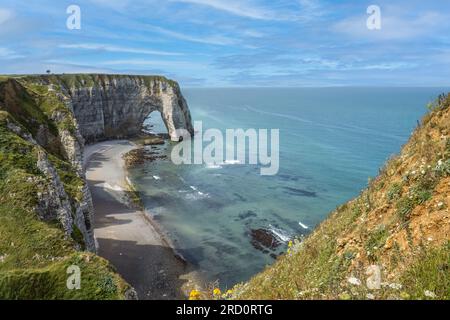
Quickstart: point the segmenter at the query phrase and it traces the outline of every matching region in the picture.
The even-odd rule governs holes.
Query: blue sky
[[[177,80],[186,87],[277,86],[450,86],[450,1],[401,0],[397,1],[329,0],[137,0],[26,1],[19,0],[0,0],[0,73],[42,73],[49,69],[55,73],[94,72],[107,73],[162,74]],[[81,30],[66,29],[66,9],[71,3],[81,7]],[[381,30],[370,30],[366,27],[367,7],[374,4],[381,8]]]

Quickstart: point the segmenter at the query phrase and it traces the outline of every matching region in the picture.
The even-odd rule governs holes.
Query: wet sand
[[[184,299],[186,292],[192,285],[189,274],[191,270],[188,264],[177,256],[155,227],[147,214],[130,206],[126,194],[127,187],[126,178],[126,171],[124,167],[123,155],[135,148],[134,144],[125,140],[103,142],[87,146],[85,150],[85,161],[86,175],[92,195],[95,212],[95,232],[98,254],[108,260],[113,264],[124,279],[134,287],[140,299]]]

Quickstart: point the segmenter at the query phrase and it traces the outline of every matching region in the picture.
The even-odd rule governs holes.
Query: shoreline
[[[146,209],[144,204],[142,203],[142,199],[138,192],[135,188],[135,186],[129,177],[129,171],[130,165],[127,165],[124,160],[124,162],[122,166],[125,176],[126,191],[136,193],[136,195],[139,199],[140,203],[138,204],[134,204],[142,212],[143,216],[152,226],[156,231],[160,237],[162,241],[166,244],[168,248],[172,249],[174,256],[186,264],[189,264],[189,262],[176,248],[172,241],[163,227],[153,220],[151,212]],[[128,155],[131,151],[139,149],[144,147],[144,145],[137,143],[132,140],[126,140],[134,146],[130,151],[126,152],[121,155],[122,159]],[[130,198],[129,201],[133,202]]]
[[[143,207],[137,208],[128,193],[134,192],[133,185],[128,177],[128,169],[123,158],[125,154],[141,147],[129,140],[111,140],[85,146],[85,155],[83,163],[87,182],[91,191],[95,214],[95,223],[94,232],[98,254],[111,262],[116,268],[121,276],[134,287],[138,294],[139,299],[185,299],[189,294],[190,290],[198,286],[197,274],[192,265],[177,252],[172,243],[162,229],[151,217],[150,213]]]
[[[143,204],[140,204],[139,210],[142,212],[143,216],[147,221],[154,228],[161,239],[167,246],[169,248],[173,251],[174,256],[185,264],[189,264],[188,260],[179,252],[177,250],[170,238],[164,230],[163,227],[153,220],[151,213],[147,210]],[[131,188],[134,190],[125,190],[128,192],[139,192],[134,189],[134,185],[129,178],[128,167],[124,164],[123,169],[125,173],[127,188]],[[141,147],[135,144],[137,149]],[[133,143],[132,141],[129,142]]]

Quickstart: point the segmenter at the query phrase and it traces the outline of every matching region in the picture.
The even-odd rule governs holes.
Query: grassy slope
[[[75,231],[71,239],[65,236],[57,221],[42,221],[37,215],[35,208],[37,204],[37,193],[43,191],[49,182],[36,167],[38,151],[45,150],[38,146],[34,145],[18,136],[7,128],[7,122],[14,123],[34,135],[40,126],[48,127],[49,136],[55,136],[44,147],[51,161],[57,170],[68,194],[73,201],[78,201],[80,197],[79,190],[83,182],[76,174],[70,163],[65,160],[56,138],[59,130],[70,128],[74,123],[69,119],[60,123],[54,123],[50,119],[53,112],[69,113],[56,97],[43,86],[36,86],[29,82],[18,83],[2,77],[0,81],[0,298],[19,299],[122,299],[129,287],[114,271],[107,261],[92,254],[75,251],[75,241],[83,242]],[[81,290],[68,290],[66,286],[67,268],[71,265],[78,265],[81,270]],[[9,90],[7,95],[4,90]]]
[[[380,172],[379,176],[369,182],[369,186],[355,199],[338,208],[308,237],[302,242],[297,242],[273,265],[246,283],[234,287],[234,298],[241,299],[364,299],[368,298],[383,299],[450,299],[450,96],[443,96],[436,102],[403,149],[400,155],[390,160]],[[375,265],[381,269],[382,288],[378,290],[368,290],[366,285],[367,267]],[[359,285],[350,284],[349,279],[354,277],[360,281]]]

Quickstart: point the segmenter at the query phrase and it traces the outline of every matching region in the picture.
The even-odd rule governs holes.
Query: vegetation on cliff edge
[[[233,290],[233,298],[238,299],[450,299],[450,95],[441,97],[429,106],[430,112],[424,118],[398,156],[393,157],[381,170],[378,177],[370,180],[368,186],[358,197],[339,207],[303,241],[295,241],[283,257],[248,282],[237,285]]]

